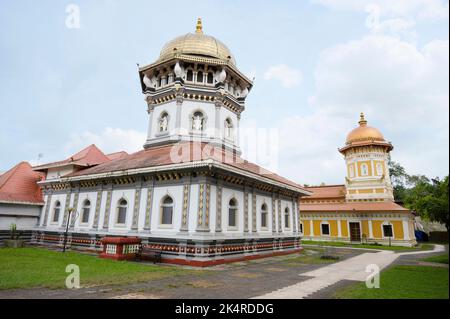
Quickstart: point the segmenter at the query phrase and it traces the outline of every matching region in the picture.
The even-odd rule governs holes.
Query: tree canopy
[[[448,174],[443,180],[438,177],[431,179],[423,175],[409,175],[401,165],[389,159],[389,170],[394,191],[395,200],[403,203],[408,208],[418,213],[423,218],[430,221],[444,224],[448,231],[449,227],[449,187],[448,182],[449,178]]]

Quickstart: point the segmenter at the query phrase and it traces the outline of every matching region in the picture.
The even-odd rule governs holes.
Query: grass
[[[449,274],[448,269],[444,268],[424,266],[396,266],[381,272],[380,278],[380,288],[374,288],[370,289],[365,286],[365,283],[359,283],[343,289],[334,295],[335,298],[344,299],[449,299]]]
[[[324,241],[320,241],[302,240],[302,244],[310,245],[325,246],[346,247],[350,247],[368,249],[390,250],[393,251],[410,251],[427,250],[431,250],[434,246],[431,244],[420,244],[415,247],[393,246],[388,246],[369,244],[353,244],[342,242]]]
[[[23,248],[19,249],[7,248],[0,248],[0,289],[27,288],[37,287],[58,288],[65,287],[65,283],[66,277],[70,274],[65,272],[67,264],[77,264],[80,268],[80,284],[82,287],[95,285],[120,284],[132,283],[162,278],[176,275],[189,273],[194,271],[175,267],[147,264],[142,264],[130,262],[101,259],[95,256],[74,252],[70,252],[63,253],[40,248]]]
[[[324,251],[324,249],[309,249],[309,248],[302,251],[298,256],[288,258],[282,261],[289,266],[297,266],[300,264],[328,264],[337,262],[339,260],[331,259],[325,259],[321,258],[322,254]]]
[[[430,257],[424,258],[423,257],[422,261],[438,263],[447,264],[449,264],[449,255],[448,253],[446,254],[438,255]]]

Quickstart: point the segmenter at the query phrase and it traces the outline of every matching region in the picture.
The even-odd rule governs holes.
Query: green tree
[[[406,207],[417,212],[424,219],[444,224],[449,231],[449,201],[448,176],[441,180],[439,178],[431,179],[423,175],[409,175],[401,164],[394,162],[389,157],[388,165],[394,192],[394,197],[398,202],[403,202]]]
[[[407,195],[407,185],[409,178],[409,176],[406,171],[402,165],[393,161],[389,155],[388,162],[389,174],[390,174],[393,190],[395,200],[399,202],[404,202],[405,198]]]
[[[414,188],[412,188],[410,193],[406,200],[406,203],[409,208],[418,212],[423,218],[444,224],[449,231],[449,195],[448,182],[449,178],[448,176],[441,180],[438,178],[433,179],[427,183],[423,178],[419,180]]]

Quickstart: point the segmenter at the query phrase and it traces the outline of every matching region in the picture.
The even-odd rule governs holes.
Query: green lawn
[[[359,283],[343,289],[335,294],[334,298],[345,299],[449,299],[449,273],[447,268],[423,266],[396,266],[381,272],[380,279],[380,288],[376,288],[368,289],[364,283]]]
[[[420,244],[415,247],[393,246],[387,246],[367,244],[353,244],[342,242],[324,241],[320,241],[302,240],[301,243],[307,245],[327,246],[344,247],[349,247],[369,249],[391,250],[394,251],[410,251],[427,250],[431,250],[434,246],[431,244]]]
[[[311,248],[312,249],[304,249],[301,253],[297,255],[293,255],[283,261],[286,265],[291,266],[297,266],[300,264],[325,264],[334,263],[339,261],[339,259],[334,260],[332,259],[322,259],[321,257],[326,250],[322,248],[317,249]]]
[[[177,267],[109,260],[99,258],[95,256],[74,252],[69,252],[63,253],[42,248],[22,248],[18,249],[4,248],[0,248],[0,289],[24,288],[39,287],[58,288],[65,287],[65,280],[68,275],[65,271],[67,264],[77,264],[80,268],[80,286],[112,284],[122,284],[143,281],[172,276],[191,271]]]
[[[445,264],[449,264],[449,254],[447,253],[445,254],[439,255],[425,258],[421,260],[428,262],[432,262]]]

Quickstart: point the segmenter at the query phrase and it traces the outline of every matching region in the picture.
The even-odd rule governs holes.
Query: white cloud
[[[142,149],[147,136],[145,133],[130,129],[113,128],[108,127],[99,133],[87,131],[81,133],[73,134],[68,143],[64,146],[64,151],[67,156],[69,156],[89,145],[94,144],[102,150],[105,154],[120,151],[126,151],[129,153],[135,152]]]
[[[286,88],[292,88],[298,86],[302,80],[303,77],[301,71],[290,67],[284,64],[280,64],[272,66],[265,72],[264,76],[264,80],[275,80],[280,81],[282,86]]]
[[[403,164],[410,173],[420,173],[432,176],[448,174],[449,134],[449,70],[449,41],[435,40],[420,48],[394,37],[377,35],[371,35],[360,39],[326,49],[320,55],[315,73],[316,85],[315,93],[308,100],[312,115],[286,118],[282,125],[280,152],[284,156],[280,160],[281,172],[300,182],[316,184],[321,182],[334,183],[344,183],[344,161],[336,149],[344,145],[346,134],[357,125],[359,112],[364,111],[370,124],[382,130],[386,139],[394,144],[393,158]]]
[[[423,19],[439,19],[448,18],[449,14],[449,4],[447,0],[398,0],[394,1],[390,0],[311,0],[311,2],[323,5],[332,9],[356,11],[360,11],[361,12],[366,11],[367,6],[372,5],[379,7],[381,15],[388,17],[394,17],[396,16]]]

